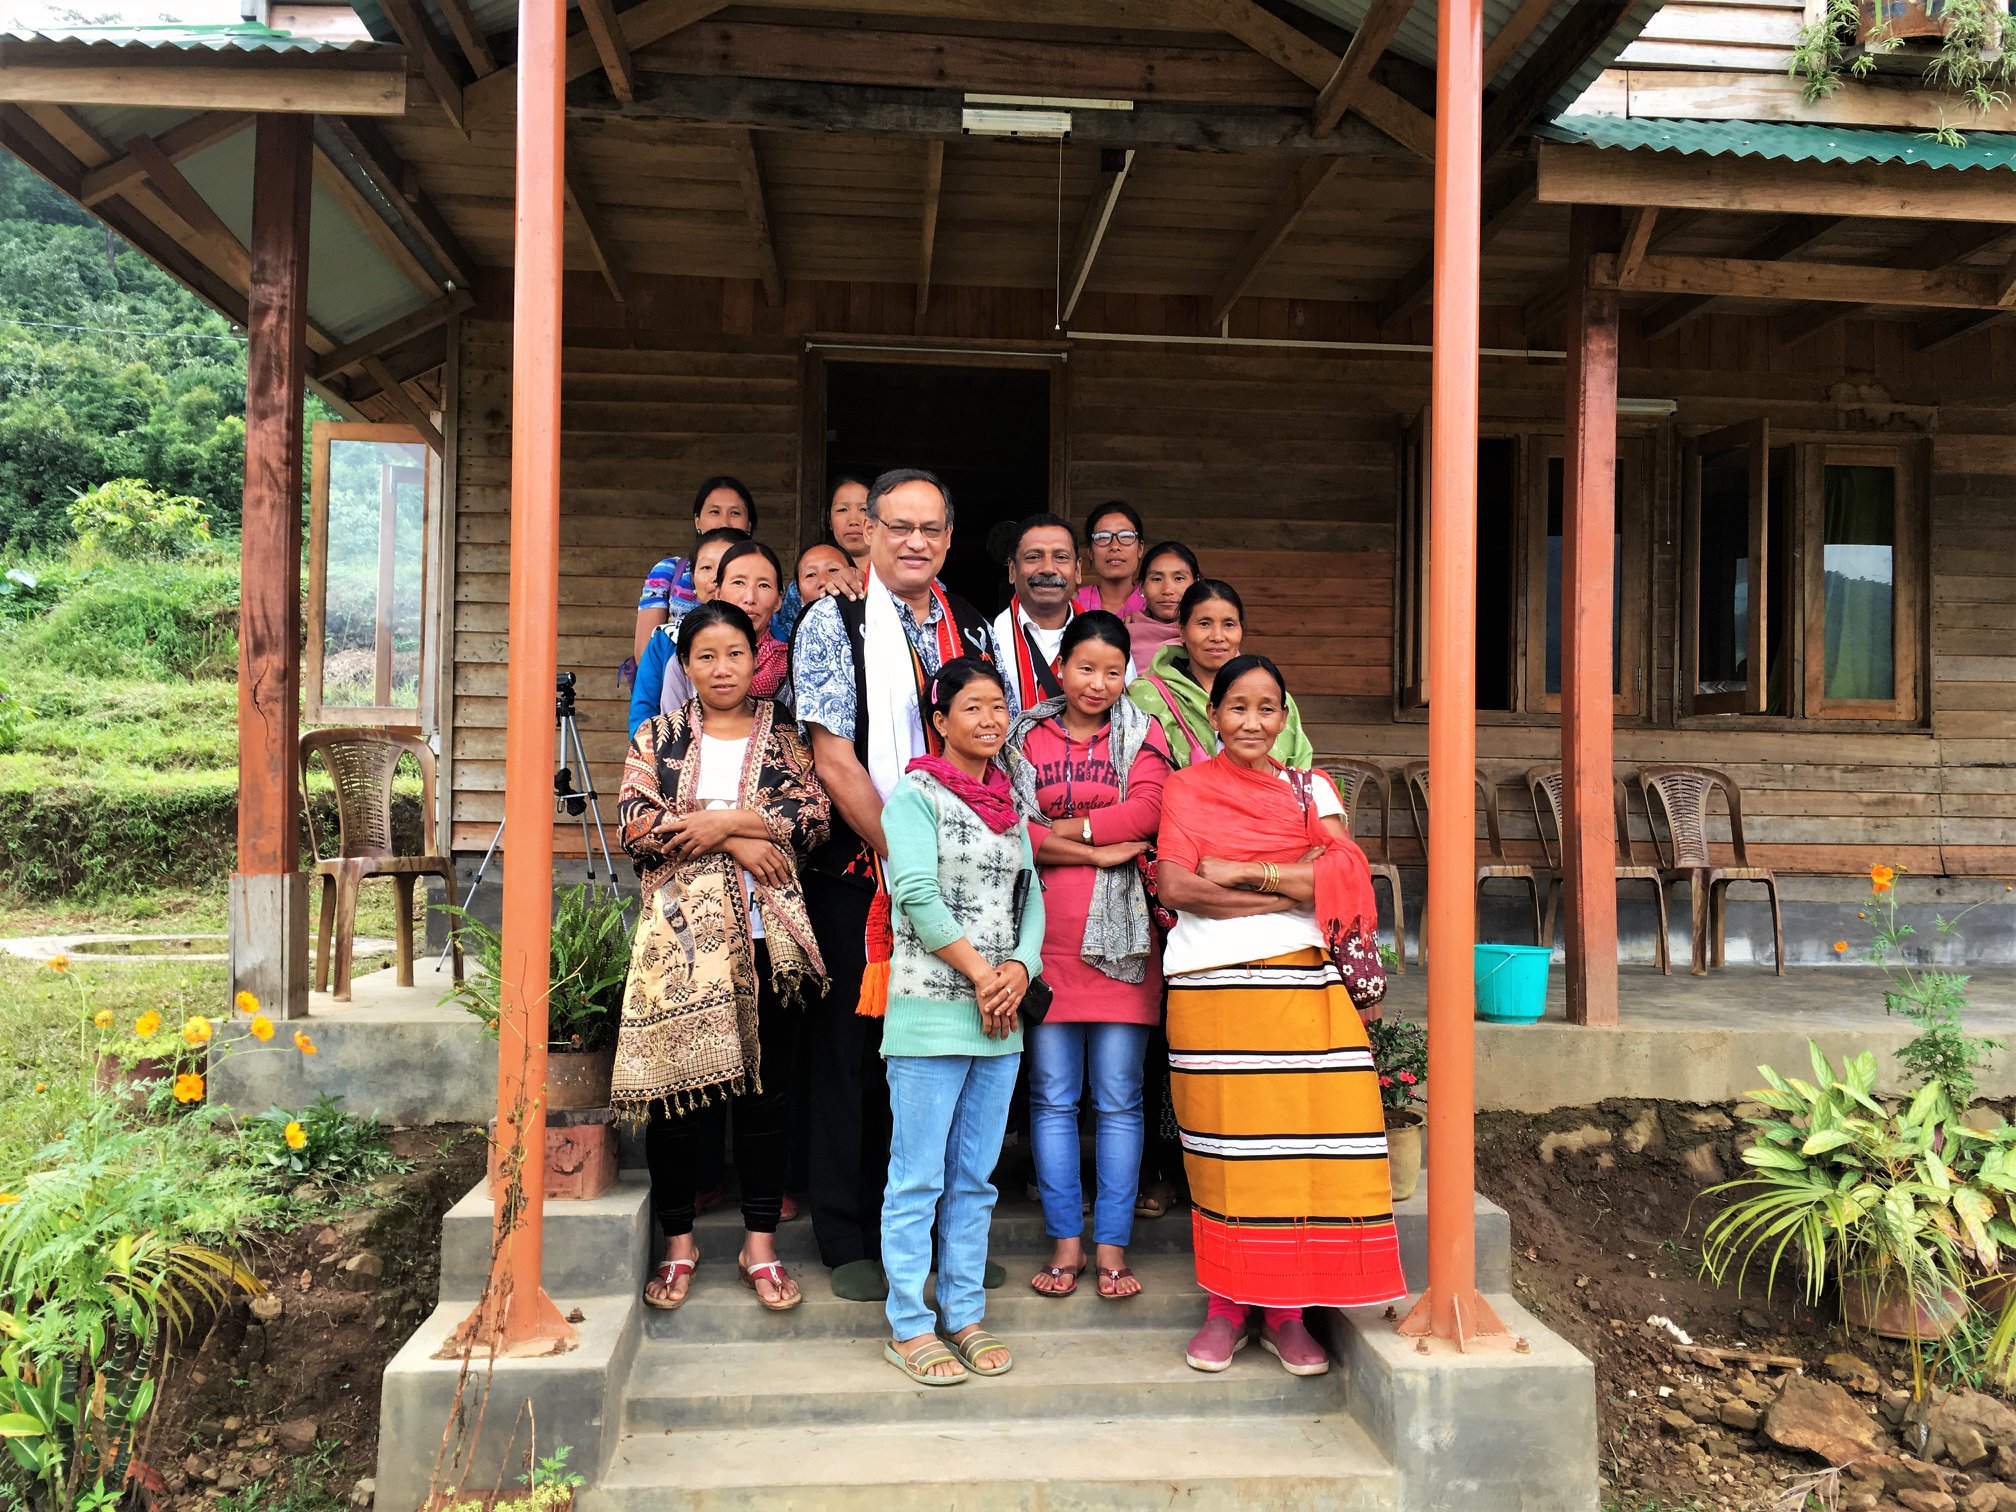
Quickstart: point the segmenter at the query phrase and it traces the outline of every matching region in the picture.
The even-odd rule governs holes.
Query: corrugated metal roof
[[[8,29],[0,32],[0,41],[11,40],[79,44],[92,47],[305,53],[372,51],[381,44],[366,40],[334,40],[294,35],[254,23],[200,25],[179,23],[150,26],[112,26],[53,29]]]
[[[1910,163],[1945,169],[2016,169],[2016,134],[1968,131],[1962,147],[1947,146],[1916,132],[1807,123],[1668,119],[1564,114],[1535,133],[1554,140],[1612,147],[1704,155],[1754,157],[1771,160],[1843,163]]]

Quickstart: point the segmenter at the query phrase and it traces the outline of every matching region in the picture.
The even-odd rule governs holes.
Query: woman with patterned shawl
[[[823,988],[824,969],[797,880],[797,858],[828,836],[830,806],[796,730],[776,722],[774,704],[750,696],[757,633],[742,609],[714,600],[689,611],[679,626],[678,653],[697,694],[682,710],[646,719],[633,738],[618,806],[622,845],[638,864],[644,908],[636,933],[617,1046],[611,1101],[627,1123],[643,1123],[653,1202],[668,1248],[643,1292],[646,1305],[668,1311],[684,1304],[700,1259],[693,1233],[700,1110],[725,1099],[732,1111],[745,1234],[736,1269],[766,1310],[789,1311],[803,1298],[774,1250],[788,1167],[787,1098],[798,1058],[803,993]]]
[[[1366,859],[1346,833],[1342,803],[1324,774],[1287,768],[1270,754],[1286,721],[1287,690],[1278,669],[1265,657],[1239,656],[1218,670],[1208,704],[1219,752],[1170,776],[1157,845],[1160,900],[1179,915],[1164,952],[1172,1092],[1191,1192],[1198,1281],[1210,1295],[1207,1319],[1185,1353],[1198,1370],[1222,1371],[1247,1341],[1251,1309],[1262,1310],[1261,1344],[1293,1375],[1323,1374],[1329,1358],[1302,1323],[1304,1306],[1362,1306],[1404,1297],[1377,1076],[1355,998],[1374,1014],[1383,985],[1372,931],[1376,917]]]

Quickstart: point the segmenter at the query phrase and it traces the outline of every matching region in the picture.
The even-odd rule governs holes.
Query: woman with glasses
[[[1139,584],[1145,533],[1140,515],[1124,501],[1112,500],[1098,506],[1088,515],[1084,528],[1084,540],[1091,566],[1092,582],[1081,588],[1074,602],[1079,610],[1103,609],[1127,621],[1146,613],[1146,605]]]

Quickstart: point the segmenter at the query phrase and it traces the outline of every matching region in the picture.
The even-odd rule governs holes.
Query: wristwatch
[[[1093,844],[1092,828],[1089,816],[1082,818],[1082,843],[1089,847]]]

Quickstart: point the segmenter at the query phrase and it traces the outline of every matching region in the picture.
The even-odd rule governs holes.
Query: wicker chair
[[[348,728],[311,731],[300,737],[300,763],[304,789],[314,756],[321,754],[335,787],[340,832],[336,856],[324,859],[310,810],[310,838],[322,887],[313,988],[319,992],[329,987],[334,957],[333,996],[338,1001],[350,1001],[357,892],[364,879],[389,877],[397,891],[396,981],[401,987],[414,985],[413,898],[417,879],[431,875],[443,878],[449,898],[455,897],[457,882],[453,859],[436,854],[396,855],[393,850],[391,801],[394,770],[403,754],[414,757],[422,778],[422,814],[434,813],[436,778],[434,753],[416,733],[378,728]],[[453,952],[454,981],[463,979],[463,959],[458,945]]]
[[[1619,882],[1643,880],[1650,883],[1657,907],[1656,961],[1662,973],[1671,974],[1667,908],[1662,870],[1655,864],[1638,863],[1630,833],[1625,782],[1620,778],[1614,780],[1616,843],[1615,879]],[[1548,866],[1557,866],[1557,859],[1548,842],[1547,826],[1542,822],[1541,799],[1545,797],[1556,837],[1563,835],[1563,772],[1559,763],[1535,766],[1526,773],[1537,830]],[[1564,892],[1565,874],[1559,870],[1548,885],[1543,943],[1552,943],[1555,933],[1558,906]]]
[[[1750,865],[1743,830],[1739,787],[1729,776],[1715,769],[1684,765],[1653,765],[1642,768],[1638,775],[1650,818],[1655,794],[1668,829],[1670,850],[1660,848],[1658,825],[1653,824],[1653,841],[1662,863],[1662,884],[1685,880],[1689,885],[1693,975],[1705,976],[1710,964],[1717,968],[1725,966],[1727,889],[1734,883],[1757,883],[1765,888],[1771,914],[1777,975],[1786,973],[1782,921],[1774,873],[1768,868]],[[1735,865],[1719,866],[1712,859],[1707,836],[1708,802],[1718,786],[1726,797]]]
[[[1474,781],[1485,820],[1486,858],[1475,865],[1475,890],[1480,896],[1486,883],[1496,878],[1521,881],[1531,894],[1535,943],[1542,943],[1542,893],[1536,868],[1528,864],[1510,862],[1504,848],[1497,789],[1480,767],[1474,771]],[[1429,761],[1410,762],[1401,770],[1416,831],[1426,846],[1428,831],[1429,793]],[[1418,958],[1425,963],[1428,954],[1425,918],[1418,939]]]
[[[1390,859],[1390,835],[1392,819],[1391,786],[1385,769],[1370,761],[1332,756],[1318,762],[1336,786],[1344,807],[1346,822],[1366,856],[1374,884],[1383,879],[1390,889],[1393,908],[1393,930],[1396,958],[1393,970],[1404,975],[1406,952],[1404,901],[1399,867]],[[1379,814],[1379,827],[1376,843],[1360,831],[1354,817],[1359,802],[1369,797],[1375,797]]]

